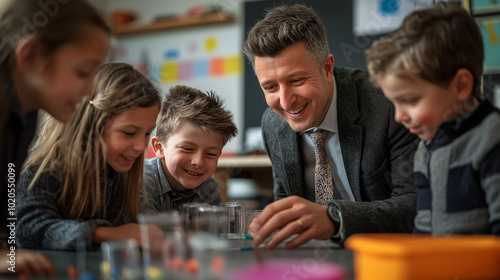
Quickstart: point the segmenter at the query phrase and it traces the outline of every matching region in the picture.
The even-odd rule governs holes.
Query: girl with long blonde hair
[[[24,168],[18,192],[20,202],[17,206],[18,225],[17,242],[21,247],[43,249],[76,250],[78,242],[84,242],[89,249],[104,241],[116,239],[134,238],[140,243],[140,233],[136,217],[140,210],[140,192],[143,187],[143,168],[144,154],[161,105],[161,98],[157,88],[144,76],[127,63],[110,63],[101,66],[95,77],[93,93],[84,99],[69,123],[61,123],[51,117],[46,117],[42,122],[39,135]]]

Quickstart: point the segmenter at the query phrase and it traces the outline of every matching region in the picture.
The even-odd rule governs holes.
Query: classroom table
[[[272,250],[268,250],[261,246],[257,248],[252,248],[254,244],[252,239],[240,239],[238,240],[229,240],[230,244],[230,248],[227,253],[226,265],[228,273],[260,263],[265,263],[266,261],[291,259],[296,260],[301,260],[304,270],[324,262],[334,264],[343,267],[347,273],[347,279],[354,279],[353,270],[353,252],[347,249],[342,248],[328,241],[310,241],[298,248],[291,250],[285,249],[283,244]],[[101,279],[99,269],[102,258],[102,254],[101,250],[82,252],[54,251],[45,250],[34,250],[34,251],[43,253],[53,262],[57,269],[57,279],[71,279],[68,274],[68,267],[72,266],[81,270],[81,267],[85,267],[86,271],[91,272],[94,277],[86,279]],[[302,279],[304,275],[298,275],[290,279]],[[77,255],[86,256],[78,260]]]

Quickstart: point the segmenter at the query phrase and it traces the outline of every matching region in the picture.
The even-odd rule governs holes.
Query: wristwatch
[[[339,242],[342,238],[342,229],[341,231],[342,222],[341,224],[342,218],[341,213],[339,208],[338,207],[335,203],[329,203],[327,209],[327,213],[335,228],[335,231],[333,236],[331,236],[331,240],[334,242]]]

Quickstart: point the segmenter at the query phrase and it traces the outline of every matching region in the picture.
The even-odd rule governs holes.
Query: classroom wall
[[[286,0],[264,1],[226,0],[209,1],[193,0],[176,1],[170,0],[113,0],[101,1],[93,0],[109,13],[118,10],[133,10],[137,12],[138,18],[135,24],[142,24],[152,21],[155,17],[173,14],[185,14],[191,7],[202,4],[217,4],[224,10],[234,15],[235,23],[230,25],[222,26],[212,26],[165,33],[147,34],[118,39],[119,43],[127,45],[128,54],[124,61],[132,64],[140,60],[146,49],[153,61],[162,60],[162,53],[175,44],[185,45],[179,48],[186,48],[190,37],[203,37],[211,33],[217,38],[223,48],[218,50],[220,55],[240,55],[241,71],[238,75],[221,79],[214,79],[186,81],[186,84],[198,87],[203,90],[213,89],[225,98],[229,108],[234,112],[236,122],[240,131],[239,136],[228,144],[227,148],[236,152],[246,150],[245,143],[245,130],[260,126],[262,113],[267,107],[265,100],[253,70],[241,53],[241,44],[245,38],[246,34],[256,21],[262,18],[266,10],[276,5],[301,3],[312,7],[319,15],[326,27],[330,49],[335,59],[336,66],[366,69],[364,50],[370,47],[371,43],[387,32],[378,32],[368,35],[355,35],[353,31],[355,24],[355,5],[373,4],[373,0],[331,1],[317,0]],[[492,100],[494,86],[499,83],[500,75],[485,75],[485,84],[484,88],[485,96]],[[387,25],[389,19],[385,18],[365,23],[379,28],[383,24]],[[184,59],[187,54],[181,55],[180,60]],[[171,84],[166,84],[164,88],[168,88]],[[425,5],[424,0],[418,5]],[[225,36],[231,38],[226,41]]]
[[[175,15],[179,16],[186,15],[189,9],[195,6],[212,4],[217,5],[225,12],[233,15],[235,21],[229,24],[213,25],[164,31],[151,32],[117,37],[113,49],[111,60],[133,64],[146,63],[152,78],[160,82],[161,88],[166,93],[171,86],[178,84],[185,84],[199,89],[203,91],[214,91],[225,100],[226,108],[232,111],[234,115],[234,120],[240,131],[239,135],[229,142],[225,148],[225,152],[240,152],[243,148],[244,107],[243,96],[243,65],[244,61],[241,51],[241,44],[243,40],[242,27],[242,0],[234,0],[204,1],[196,0],[175,1],[169,0],[146,0],[142,1],[130,0],[109,0],[95,4],[110,15],[117,10],[126,10],[133,11],[137,18],[132,25],[143,25],[153,22],[156,18]],[[216,60],[223,61],[224,65],[230,65],[231,70],[225,67],[226,71],[217,75],[211,72],[211,65]],[[174,72],[180,68],[181,74],[175,77],[169,76],[167,72]],[[188,69],[189,73],[181,69]]]
[[[119,58],[120,61],[133,64],[144,59],[144,53],[147,53],[148,60],[154,64],[163,59],[162,54],[175,44],[187,45],[190,37],[201,37],[211,32],[225,48],[219,50],[221,55],[239,53],[242,70],[238,77],[229,77],[223,80],[186,81],[187,85],[197,86],[204,90],[212,89],[222,95],[235,115],[235,119],[240,131],[239,136],[228,144],[227,148],[236,151],[246,151],[245,140],[245,131],[255,127],[259,127],[262,114],[267,107],[261,90],[251,68],[241,52],[241,45],[248,31],[258,19],[262,18],[267,8],[285,3],[289,4],[302,3],[311,6],[319,13],[327,28],[330,47],[335,56],[335,65],[358,68],[365,68],[363,51],[377,36],[354,37],[352,32],[353,26],[353,1],[327,1],[315,0],[293,1],[254,1],[232,0],[202,2],[220,5],[222,9],[233,14],[236,20],[234,24],[225,26],[214,26],[161,33],[159,32],[134,36],[129,36],[117,39],[117,45],[125,46],[127,55]],[[136,24],[144,24],[158,16],[170,14],[184,14],[190,8],[201,3],[197,0],[175,1],[148,0],[139,2],[134,0],[109,0],[100,6],[109,13],[118,10],[135,10],[139,16]],[[231,39],[222,44],[224,33]],[[184,59],[188,54],[180,54],[180,60]],[[164,85],[165,91],[171,85]]]
[[[269,1],[247,0],[182,0],[88,0],[108,15],[118,10],[129,10],[135,12],[137,18],[132,24],[139,25],[150,23],[160,16],[183,15],[191,8],[197,5],[215,4],[234,16],[235,22],[230,24],[192,28],[170,31],[163,31],[121,37],[117,37],[114,43],[115,48],[110,58],[114,61],[121,61],[133,64],[146,62],[150,68],[153,78],[159,78],[161,74],[159,69],[166,60],[171,59],[176,63],[181,64],[192,59],[208,59],[217,56],[230,59],[235,57],[237,72],[215,78],[208,77],[189,80],[178,81],[205,91],[213,90],[226,100],[226,105],[234,114],[236,123],[239,129],[239,135],[226,146],[226,150],[237,152],[245,151],[245,133],[247,129],[260,126],[261,116],[267,105],[252,68],[247,62],[241,51],[241,44],[245,38],[247,32],[255,22],[263,17],[265,10],[276,5],[302,3],[313,7],[322,19],[327,29],[329,45],[337,66],[359,68],[366,68],[365,63],[364,50],[383,34],[360,36],[353,35],[354,23],[354,4],[365,2],[373,4],[374,0],[347,0],[335,1],[313,0],[285,0]],[[489,74],[484,76],[484,95],[493,101],[494,87],[500,83],[500,74]],[[209,52],[205,46],[210,39],[218,46]],[[164,92],[176,82],[160,83]],[[1,4],[8,0],[0,0]]]

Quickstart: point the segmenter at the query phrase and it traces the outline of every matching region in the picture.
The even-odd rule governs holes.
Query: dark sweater
[[[2,135],[0,151],[0,177],[1,175],[0,184],[0,240],[0,247],[5,247],[7,242],[7,236],[12,236],[7,227],[10,222],[15,222],[15,214],[11,207],[14,201],[19,203],[19,197],[16,196],[16,187],[20,177],[22,165],[27,157],[27,151],[36,131],[36,127],[38,110],[31,112],[28,116],[24,116],[14,88],[12,82],[5,77],[2,81],[2,89],[0,92],[4,95],[0,97],[0,102],[5,103],[0,108],[6,107],[7,109],[5,122],[2,128]],[[9,242],[9,246],[14,245]]]
[[[23,174],[18,186],[18,196],[17,213],[18,221],[16,237],[17,243],[21,248],[64,250],[76,250],[78,242],[85,243],[87,249],[93,249],[93,234],[97,226],[111,227],[123,225],[129,221],[117,221],[117,216],[124,199],[123,184],[123,175],[113,171],[108,175],[106,189],[102,186],[103,203],[106,207],[106,216],[99,218],[91,218],[89,214],[84,214],[83,218],[77,220],[64,218],[65,209],[58,209],[57,202],[62,190],[62,179],[45,172],[38,179],[31,190],[26,190],[32,179],[37,168],[32,168]]]

